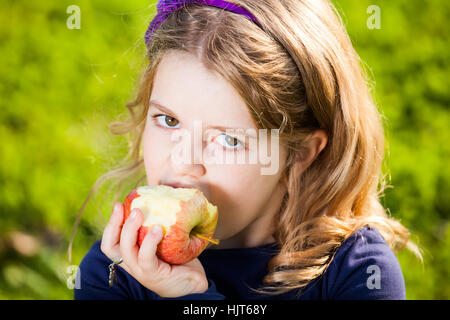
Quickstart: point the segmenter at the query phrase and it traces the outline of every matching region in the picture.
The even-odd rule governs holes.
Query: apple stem
[[[220,245],[219,244],[220,241],[217,239],[210,238],[198,233],[193,233],[192,235],[195,237],[199,238],[203,240],[207,241],[216,245]]]

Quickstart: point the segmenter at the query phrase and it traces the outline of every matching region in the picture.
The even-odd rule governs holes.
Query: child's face
[[[211,127],[220,126],[227,128],[257,129],[253,122],[245,104],[233,87],[216,73],[206,69],[196,57],[184,53],[172,52],[165,56],[158,67],[150,100],[163,106],[161,109],[150,103],[143,140],[144,159],[148,185],[170,184],[179,184],[200,189],[213,205],[218,206],[219,216],[215,237],[221,240],[221,247],[247,247],[259,245],[272,241],[273,224],[271,219],[280,206],[285,190],[280,181],[280,176],[285,165],[286,151],[285,146],[279,145],[279,165],[276,174],[262,175],[260,168],[268,166],[246,160],[244,164],[234,163],[207,163],[203,161],[195,162],[193,158],[199,155],[194,150],[194,144],[200,128],[201,134],[206,141],[200,142],[200,152],[205,159],[206,150],[216,152],[221,149],[224,155],[250,151],[245,149],[249,141],[241,136],[227,136],[225,129],[211,129]],[[183,145],[191,148],[191,157],[189,163],[181,163],[173,160],[172,155],[175,149]],[[182,132],[189,133],[191,141],[172,139],[174,132]],[[201,121],[201,125],[195,124],[194,121]]]

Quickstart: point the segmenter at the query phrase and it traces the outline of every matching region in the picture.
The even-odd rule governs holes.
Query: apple
[[[175,188],[163,185],[155,186],[142,186],[130,192],[124,200],[124,223],[133,209],[138,208],[144,215],[144,221],[138,232],[137,242],[140,247],[146,234],[156,223],[162,227],[164,235],[158,245],[156,254],[161,259],[171,264],[183,264],[195,258],[211,243],[218,245],[219,241],[212,238],[217,225],[218,215],[217,207],[211,204],[200,190],[193,188]]]

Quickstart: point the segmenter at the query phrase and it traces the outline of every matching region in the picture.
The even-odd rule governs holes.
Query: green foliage
[[[140,71],[145,62],[144,32],[155,11],[155,1],[134,0],[58,1],[9,1],[0,2],[0,143],[0,213],[0,299],[72,299],[73,292],[66,287],[67,248],[76,214],[97,178],[113,166],[126,154],[127,143],[124,137],[115,137],[109,134],[108,123],[126,112],[125,105],[133,96]],[[393,187],[385,191],[384,206],[411,231],[414,241],[425,251],[423,266],[409,251],[401,251],[398,256],[403,270],[409,299],[450,299],[449,275],[450,245],[450,176],[449,157],[450,149],[449,38],[450,3],[445,1],[382,1],[334,0],[357,51],[374,82],[375,98],[384,117],[388,147],[386,163]],[[96,239],[110,213],[111,205],[98,214],[96,207],[100,199],[95,199],[88,206],[78,230],[73,253],[73,264],[78,264]],[[77,4],[81,10],[81,29],[69,30],[66,25],[68,5]],[[381,29],[368,29],[366,22],[370,14],[366,12],[368,5],[378,5],[381,11]],[[21,238],[19,234],[31,236],[34,247]]]

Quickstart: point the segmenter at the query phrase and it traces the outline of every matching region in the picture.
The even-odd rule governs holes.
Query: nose
[[[206,169],[203,163],[203,142],[200,135],[200,140],[195,138],[198,135],[194,135],[194,139],[191,139],[191,132],[186,130],[178,133],[181,137],[181,138],[172,148],[169,161],[171,162],[172,170],[174,174],[180,177],[185,176],[189,176],[192,178],[198,178],[206,174]]]
[[[205,175],[206,171],[206,170],[203,164],[198,164],[194,163],[190,164],[182,163],[172,163],[173,171],[174,175],[180,177],[187,176],[193,178],[199,178]]]

